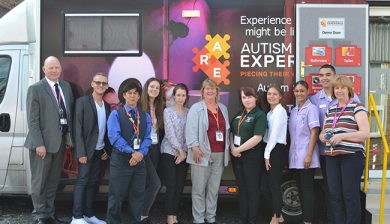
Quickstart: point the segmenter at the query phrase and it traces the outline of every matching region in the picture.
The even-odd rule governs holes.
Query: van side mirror
[[[8,132],[10,129],[10,115],[6,113],[2,113],[4,114],[0,114],[0,131],[3,132]]]

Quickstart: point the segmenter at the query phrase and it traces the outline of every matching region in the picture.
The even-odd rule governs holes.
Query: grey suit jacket
[[[75,156],[77,159],[81,157],[87,156],[88,159],[91,159],[96,148],[99,133],[98,124],[97,111],[93,97],[89,95],[77,99],[75,106],[74,123],[73,121],[74,129],[74,135],[76,155]],[[107,129],[106,127],[105,138],[105,150],[109,155],[111,151],[111,146],[107,136]],[[108,103],[104,102],[106,115],[106,119],[108,119],[110,111],[110,107]]]
[[[47,152],[51,153],[55,153],[59,151],[61,145],[62,135],[57,101],[45,77],[38,82],[30,86],[28,90],[26,104],[27,116],[27,120],[29,131],[24,146],[29,149],[34,150],[39,146],[45,146]],[[68,130],[72,131],[72,118],[73,104],[74,100],[70,84],[62,80],[58,81],[64,95],[68,119]]]

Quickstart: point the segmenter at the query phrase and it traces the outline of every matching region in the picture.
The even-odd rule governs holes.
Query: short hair
[[[108,77],[106,73],[101,72],[97,72],[92,78],[92,80],[97,76],[102,76],[108,79]]]
[[[307,82],[303,80],[298,80],[300,81],[297,81],[294,85],[293,89],[295,89],[296,86],[300,85],[304,86],[307,90],[309,89],[308,84]]]
[[[139,80],[135,78],[131,78],[124,80],[121,84],[118,91],[118,97],[121,103],[125,105],[126,101],[123,96],[123,93],[125,93],[129,91],[129,90],[136,89],[136,91],[141,97],[142,91],[142,86]]]
[[[219,100],[219,94],[220,90],[216,82],[213,80],[209,78],[205,79],[202,83],[201,90],[201,98],[204,99],[204,90],[206,86],[211,86],[215,87],[217,92],[216,101],[217,103]]]
[[[332,70],[333,73],[336,74],[336,70],[335,67],[330,64],[325,64],[321,66],[319,70],[327,68]]]
[[[332,98],[335,99],[336,97],[334,91],[335,86],[340,86],[349,88],[348,89],[348,96],[349,98],[353,98],[354,97],[354,93],[353,86],[352,82],[350,78],[344,75],[337,75],[333,82],[332,83]]]

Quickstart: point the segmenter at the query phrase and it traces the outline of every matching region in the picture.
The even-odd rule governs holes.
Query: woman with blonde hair
[[[361,214],[360,191],[360,179],[364,168],[365,156],[365,150],[364,143],[369,134],[369,128],[367,110],[364,105],[353,100],[354,94],[351,81],[348,77],[339,75],[335,79],[332,85],[332,98],[338,99],[338,103],[329,108],[325,115],[323,130],[320,135],[320,140],[327,145],[325,149],[327,179],[331,203],[334,215],[334,219],[335,223],[360,223]]]
[[[193,223],[215,223],[215,219],[217,206],[218,191],[224,167],[227,166],[229,158],[229,123],[228,112],[226,106],[219,102],[219,88],[214,80],[207,79],[203,81],[201,91],[202,100],[192,105],[188,113],[187,118],[185,133],[186,142],[188,149],[187,163],[191,164],[192,194],[192,203]]]

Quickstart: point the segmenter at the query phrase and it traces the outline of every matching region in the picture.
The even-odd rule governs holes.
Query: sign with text
[[[345,19],[343,18],[319,18],[319,38],[322,39],[344,39],[345,37]]]
[[[306,65],[320,66],[324,64],[331,64],[332,62],[332,49],[328,47],[326,46],[328,45],[310,45],[310,46],[306,48],[306,61],[305,59]]]
[[[361,48],[360,48],[355,45],[341,45],[335,49],[335,65],[338,66],[360,66],[361,64]]]

